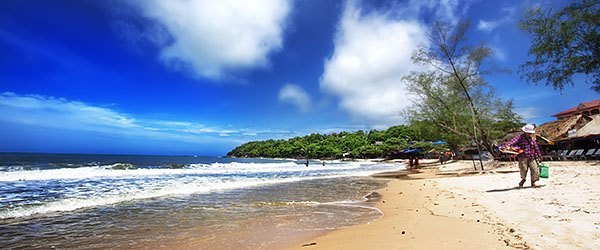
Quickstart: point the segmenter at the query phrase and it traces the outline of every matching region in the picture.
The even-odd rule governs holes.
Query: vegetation
[[[456,145],[476,145],[480,149],[485,149],[493,154],[493,141],[501,136],[511,128],[518,127],[521,123],[521,118],[512,111],[513,105],[511,100],[505,102],[496,96],[493,88],[482,78],[483,74],[491,73],[491,70],[483,69],[484,61],[492,55],[492,51],[484,45],[474,47],[467,44],[466,34],[470,26],[469,22],[462,22],[453,27],[442,23],[434,24],[429,33],[430,46],[418,50],[413,57],[413,61],[431,70],[415,72],[405,78],[408,83],[408,90],[417,97],[413,100],[414,105],[405,112],[411,123],[421,130],[430,135],[434,135]]]
[[[399,152],[409,147],[419,148],[423,150],[428,151],[434,148],[441,150],[448,146],[420,140],[422,139],[416,135],[415,129],[408,126],[401,125],[391,127],[386,130],[372,130],[367,132],[363,131],[334,133],[329,135],[315,134],[300,137],[296,137],[286,140],[277,140],[255,141],[246,143],[237,147],[227,154],[229,157],[258,157],[281,158],[304,158],[337,159],[346,157],[359,158],[371,158],[386,157]]]
[[[333,133],[328,135],[314,133],[309,135],[287,139],[246,142],[227,153],[227,157],[254,157],[277,158],[302,158],[325,159],[358,158],[384,158],[396,156],[406,148],[417,148],[424,152],[428,152],[434,148],[438,153],[448,149],[456,151],[465,145],[465,140],[434,125],[427,121],[414,121],[409,126],[403,125],[393,126],[385,130],[377,130]],[[504,123],[496,123],[498,130],[505,129],[502,133],[497,134],[497,138],[503,137],[504,133],[514,127],[502,127]],[[438,143],[441,138],[447,143]]]
[[[546,81],[547,85],[552,85],[556,89],[562,90],[565,85],[573,85],[572,77],[576,74],[585,74],[592,83],[592,89],[600,93],[600,0],[584,0],[582,1],[575,1],[552,15],[551,9],[545,10],[539,7],[529,10],[520,24],[521,28],[530,34],[532,41],[529,53],[536,58],[521,65],[521,75],[530,82],[537,83]]]

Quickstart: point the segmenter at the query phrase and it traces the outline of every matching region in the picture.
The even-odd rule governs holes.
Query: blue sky
[[[562,6],[564,1],[474,1],[458,0],[360,1],[282,0],[228,1],[94,1],[90,0],[26,1],[0,1],[0,143],[0,151],[98,153],[222,155],[240,143],[253,140],[287,138],[315,132],[322,133],[363,129],[381,129],[405,122],[399,112],[410,105],[401,77],[418,68],[409,61],[414,48],[427,45],[426,34],[428,25],[437,20],[454,23],[465,18],[473,23],[468,40],[474,44],[485,43],[496,51],[489,63],[513,71],[485,76],[503,99],[514,99],[517,111],[527,122],[542,123],[553,119],[550,115],[598,97],[582,79],[577,78],[575,86],[559,92],[549,87],[528,85],[518,77],[518,66],[527,60],[528,36],[516,26],[525,9],[532,6]]]

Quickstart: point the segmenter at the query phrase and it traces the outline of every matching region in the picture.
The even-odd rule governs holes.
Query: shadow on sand
[[[502,192],[514,190],[525,189],[533,188],[535,187],[528,186],[524,187],[520,187],[516,186],[517,187],[513,187],[504,189],[495,189],[485,191],[487,192]],[[539,185],[534,188],[540,188],[546,186],[544,185]]]

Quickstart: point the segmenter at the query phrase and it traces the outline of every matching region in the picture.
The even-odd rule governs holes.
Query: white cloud
[[[306,91],[303,90],[300,86],[292,84],[287,84],[279,91],[278,98],[280,102],[289,103],[294,105],[301,111],[306,113],[310,110],[311,102],[310,98]]]
[[[9,121],[29,125],[39,125],[47,127],[66,128],[78,127],[83,130],[94,131],[106,131],[109,127],[116,130],[123,129],[136,129],[140,127],[133,118],[106,108],[88,105],[84,103],[76,101],[69,101],[63,98],[57,98],[38,95],[19,95],[8,92],[0,94],[0,110],[4,115],[0,116],[0,120]]]
[[[501,9],[502,16],[500,18],[493,20],[479,20],[477,27],[480,30],[489,33],[491,32],[501,25],[505,23],[513,22],[515,20],[516,8],[512,7],[506,7]]]
[[[507,55],[504,50],[496,46],[490,46],[490,47],[493,51],[494,52],[493,56],[500,61],[504,62],[507,61],[508,58]]]
[[[477,25],[477,27],[478,29],[486,32],[490,32],[491,31],[500,25],[500,22],[498,21],[488,21],[480,20]]]
[[[461,17],[466,14],[470,6],[470,2],[463,0],[410,0],[408,4],[402,5],[403,9],[400,10],[402,16],[414,19],[419,18],[419,15],[425,15],[431,17],[435,20],[454,24],[460,21]]]
[[[461,14],[457,14],[456,11],[461,4],[461,1],[455,0],[441,0],[437,1],[435,0],[431,0],[428,2],[433,3],[438,5],[433,7],[433,9],[435,9],[438,17],[445,17],[449,23],[457,23],[462,15]],[[468,5],[464,4],[463,12],[467,10]]]
[[[189,142],[207,142],[215,140],[224,140],[219,138],[232,136],[231,140],[244,141],[245,136],[250,135],[254,137],[259,136],[276,136],[282,137],[287,135],[289,131],[267,130],[260,131],[249,129],[233,129],[229,127],[207,126],[202,124],[186,121],[155,120],[134,118],[134,115],[124,113],[103,107],[92,105],[77,101],[39,95],[21,95],[8,92],[0,93],[0,126],[4,124],[16,124],[61,130],[93,132],[114,135],[122,135],[146,138],[164,139]]]
[[[542,115],[540,110],[538,108],[534,107],[523,107],[521,108],[515,108],[514,111],[522,117],[526,121],[532,120],[538,118],[545,117],[545,115]]]
[[[167,32],[172,39],[170,43],[158,45],[165,46],[161,49],[160,58],[166,65],[179,70],[188,70],[198,76],[215,79],[219,79],[234,71],[251,69],[258,67],[266,67],[270,64],[268,58],[269,54],[282,48],[282,39],[284,26],[291,7],[288,0],[261,0],[249,1],[227,0],[214,1],[192,0],[171,0],[169,1],[136,1],[130,2],[138,7],[143,15],[161,25],[165,29],[152,29],[157,32]],[[157,35],[153,37],[165,37],[162,35]]]
[[[503,40],[500,34],[495,34],[491,40],[487,45],[493,51],[493,55],[492,55],[495,59],[499,61],[504,62],[508,61],[509,57],[509,56],[506,52],[505,47],[505,43],[502,42]]]
[[[333,55],[325,60],[324,72],[320,80],[321,89],[340,98],[340,108],[352,114],[356,119],[366,122],[375,127],[395,125],[403,121],[399,112],[410,104],[402,77],[417,69],[410,60],[415,49],[422,45],[426,45],[428,41],[425,27],[417,21],[397,20],[384,13],[362,13],[354,2],[348,2],[339,24],[335,40],[335,49]]]

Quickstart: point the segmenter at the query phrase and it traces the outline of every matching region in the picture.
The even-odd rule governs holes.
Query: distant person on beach
[[[523,133],[517,136],[503,146],[506,147],[510,147],[515,146],[524,151],[517,155],[518,163],[520,174],[522,180],[519,183],[519,187],[523,187],[523,186],[526,181],[526,176],[529,168],[532,188],[538,186],[534,183],[539,180],[539,170],[538,166],[537,159],[541,159],[541,152],[538,144],[535,138],[535,128],[533,124],[528,124],[522,127]]]
[[[446,161],[451,160],[453,160],[455,155],[453,151],[446,151],[444,154],[445,159]]]
[[[415,153],[415,151],[411,151],[413,152],[408,153],[409,162],[409,166],[412,167],[418,167],[419,161],[418,163],[419,157],[418,153]]]
[[[443,165],[445,160],[445,156],[442,152],[440,155],[439,153],[439,158],[440,164],[442,164]]]

